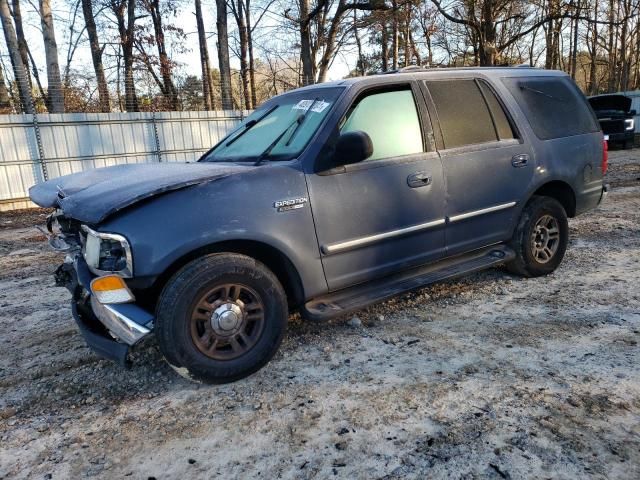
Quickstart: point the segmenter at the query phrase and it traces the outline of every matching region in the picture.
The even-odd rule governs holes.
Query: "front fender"
[[[199,185],[157,197],[128,209],[101,225],[100,230],[124,234],[132,246],[134,279],[146,278],[150,279],[159,277],[175,262],[190,253],[216,243],[248,240],[262,243],[277,249],[289,259],[299,274],[306,296],[313,296],[326,292],[327,288],[310,207],[306,201],[301,208],[279,211],[274,205],[276,201],[308,198],[304,176],[294,163],[282,164],[269,164],[241,175],[235,175],[215,182]]]

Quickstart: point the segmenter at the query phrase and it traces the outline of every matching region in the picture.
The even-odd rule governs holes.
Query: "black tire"
[[[513,236],[509,244],[516,254],[516,258],[507,264],[508,271],[527,277],[535,277],[549,274],[559,266],[565,254],[568,242],[568,224],[566,212],[561,204],[553,198],[541,196],[533,196],[524,208]],[[557,243],[552,243],[553,235],[547,232],[553,231],[553,226],[558,226]],[[551,242],[546,244],[547,250],[539,247],[546,241]],[[543,224],[551,225],[551,228],[539,226]]]
[[[277,351],[286,329],[288,314],[286,294],[276,276],[263,264],[247,256],[237,254],[224,253],[207,255],[192,261],[179,270],[169,281],[163,290],[158,301],[155,331],[161,351],[169,364],[181,375],[192,380],[208,383],[228,383],[245,377],[257,371],[269,361]],[[239,311],[231,314],[232,330],[222,330],[221,322],[215,323],[214,318],[223,318],[225,311],[233,308]],[[255,325],[257,321],[246,320],[252,316],[261,318],[259,330]],[[236,300],[230,299],[236,295],[235,284],[240,292]],[[213,340],[201,340],[200,333],[204,337],[210,335]],[[248,308],[259,303],[261,308],[255,307],[253,311]],[[234,330],[240,331],[230,341]]]

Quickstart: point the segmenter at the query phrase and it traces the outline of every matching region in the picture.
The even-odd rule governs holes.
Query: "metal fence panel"
[[[249,112],[229,111],[213,112],[174,112],[39,114],[36,119],[39,127],[35,127],[32,115],[6,115],[0,117],[0,211],[35,206],[28,200],[28,188],[44,179],[46,173],[51,178],[91,169],[126,163],[175,162],[194,161],[234,127]],[[40,159],[35,128],[39,128],[44,158]]]

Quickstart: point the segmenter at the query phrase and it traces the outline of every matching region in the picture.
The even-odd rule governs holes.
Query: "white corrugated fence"
[[[249,112],[231,111],[207,112],[166,112],[63,114],[38,114],[34,122],[33,115],[0,115],[0,211],[35,206],[28,200],[28,189],[33,185],[44,180],[89,169],[125,163],[182,162],[195,160],[233,128]]]

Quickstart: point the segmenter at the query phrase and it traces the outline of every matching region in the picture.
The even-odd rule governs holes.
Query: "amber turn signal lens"
[[[105,275],[107,276],[96,277],[91,283],[91,291],[98,301],[103,304],[108,304],[127,303],[135,300],[135,298],[122,278],[116,275]]]

